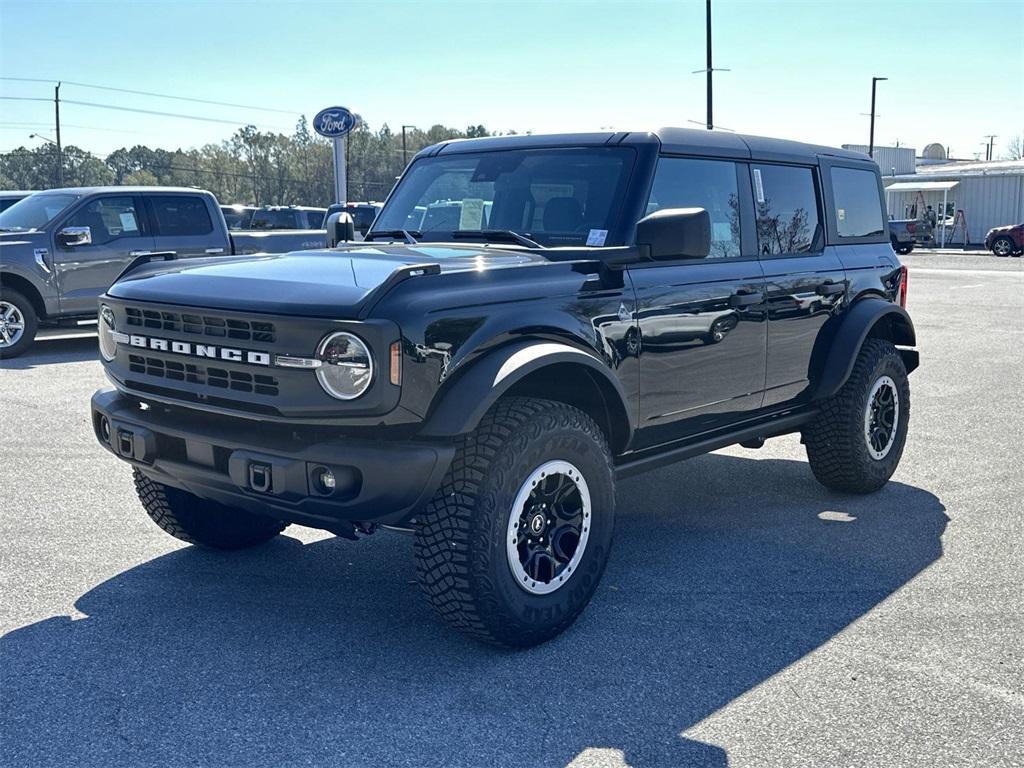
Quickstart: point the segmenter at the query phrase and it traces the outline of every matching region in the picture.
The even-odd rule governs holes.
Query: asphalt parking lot
[[[922,253],[910,255],[910,310],[917,325],[923,366],[912,377],[911,432],[902,465],[886,489],[867,498],[831,494],[813,480],[796,436],[772,440],[761,450],[730,449],[619,483],[617,539],[608,570],[591,607],[571,630],[547,645],[519,654],[484,648],[444,630],[417,593],[409,538],[384,532],[355,543],[294,526],[267,547],[223,555],[184,546],[152,525],[135,500],[128,469],[97,447],[88,422],[88,397],[104,382],[91,333],[47,339],[20,359],[0,363],[0,765],[488,766],[1007,766],[1024,764],[1024,472],[1022,466],[1024,351],[1024,260]]]

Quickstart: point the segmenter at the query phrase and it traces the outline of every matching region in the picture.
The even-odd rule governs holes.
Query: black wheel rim
[[[522,485],[510,514],[506,549],[510,567],[519,585],[527,591],[536,594],[547,594],[561,587],[579,565],[589,535],[591,510],[589,491],[581,473],[571,463],[553,460],[537,468]]]
[[[865,415],[864,432],[869,451],[875,460],[885,459],[892,447],[897,433],[899,417],[899,396],[894,380],[886,375],[876,381],[868,396]]]

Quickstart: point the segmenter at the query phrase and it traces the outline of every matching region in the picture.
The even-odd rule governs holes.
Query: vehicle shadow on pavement
[[[816,484],[804,462],[711,455],[620,483],[617,539],[609,567],[593,603],[573,628],[547,645],[519,653],[479,646],[442,628],[425,605],[415,585],[409,537],[383,533],[359,544],[332,538],[304,545],[286,536],[249,553],[221,554],[185,547],[119,574],[84,594],[75,604],[85,618],[53,617],[0,637],[0,761],[6,764],[149,765],[516,766],[617,765],[648,766],[728,765],[724,749],[683,736],[686,730],[818,647],[883,601],[942,556],[945,508],[932,493],[895,482],[867,498],[831,494]]]
[[[44,365],[62,364],[94,360],[99,362],[98,344],[96,334],[69,337],[53,338],[38,337],[31,348],[18,357],[11,359],[0,359],[0,370],[26,370]]]

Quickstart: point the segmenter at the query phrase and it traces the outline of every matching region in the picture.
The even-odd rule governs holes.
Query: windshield
[[[50,193],[46,194],[34,194],[19,201],[7,209],[0,213],[0,231],[23,231],[43,228],[63,211],[80,198],[80,195],[63,193]]]
[[[373,231],[413,231],[418,239],[432,241],[453,239],[454,233],[470,233],[491,230],[508,230],[538,241],[542,246],[605,245],[620,213],[623,192],[635,157],[632,149],[623,147],[597,147],[509,150],[423,158],[412,164],[373,225]]]

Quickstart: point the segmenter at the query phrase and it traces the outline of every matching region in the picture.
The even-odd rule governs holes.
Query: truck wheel
[[[38,318],[34,307],[28,299],[18,292],[3,288],[0,292],[0,359],[14,358],[27,350],[33,342],[38,328]]]
[[[993,254],[999,257],[1008,257],[1014,252],[1014,246],[1013,241],[1008,237],[1002,236],[997,238],[993,241],[992,248]]]
[[[895,471],[903,452],[909,420],[909,384],[903,360],[891,342],[880,339],[867,339],[862,347],[850,377],[836,395],[824,402],[820,413],[803,434],[810,466],[817,480],[830,489],[854,493],[868,493],[881,488]]]
[[[237,550],[265,543],[283,531],[287,524],[278,520],[206,500],[184,491],[158,483],[145,476],[140,470],[134,468],[134,482],[139,499],[148,515],[165,532],[181,540],[206,547],[225,550]]]
[[[503,398],[489,411],[475,431],[463,439],[446,478],[417,523],[414,550],[419,582],[429,602],[447,624],[481,641],[507,647],[529,647],[555,637],[574,621],[592,597],[607,562],[614,525],[614,472],[606,437],[588,415],[566,404],[534,398]]]

